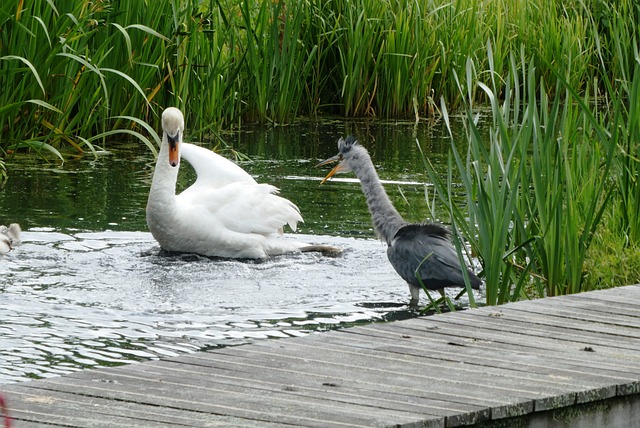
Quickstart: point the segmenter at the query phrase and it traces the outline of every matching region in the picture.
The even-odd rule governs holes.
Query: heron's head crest
[[[353,136],[352,137],[351,135],[346,137],[346,139],[340,138],[338,142],[338,147],[340,154],[344,154],[351,150],[352,147],[358,144],[358,143],[357,139]]]

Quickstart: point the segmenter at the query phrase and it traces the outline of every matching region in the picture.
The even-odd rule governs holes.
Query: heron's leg
[[[440,288],[442,289],[437,289],[441,296],[441,299],[438,300],[442,302],[448,307],[450,311],[455,311],[455,308],[452,303],[449,297],[446,296],[444,288]]]
[[[424,311],[433,310],[437,313],[441,313],[441,306],[444,300],[445,301],[446,301],[446,297],[442,297],[435,300],[434,299],[431,294],[430,294],[428,289],[424,290],[430,302],[423,310]],[[438,288],[438,290],[442,295],[442,290]]]
[[[457,300],[459,300],[461,296],[467,292],[466,289],[467,288],[463,288],[455,297],[454,299]]]
[[[419,297],[420,287],[410,284],[408,284],[411,296],[410,305],[411,306],[413,307],[418,306],[419,301]]]

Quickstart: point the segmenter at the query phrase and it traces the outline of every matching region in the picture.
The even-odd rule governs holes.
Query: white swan
[[[3,225],[0,226],[0,255],[7,254],[15,246],[21,244],[21,229],[18,223],[12,223],[7,227]]]
[[[171,107],[163,111],[162,120],[163,136],[150,191],[146,210],[149,229],[162,248],[169,251],[195,253],[203,255],[230,258],[266,258],[272,255],[303,251],[334,251],[333,247],[310,245],[282,238],[282,228],[287,223],[295,232],[297,223],[303,221],[297,206],[288,200],[277,195],[278,189],[272,185],[258,183],[238,165],[211,151],[182,141],[184,128],[184,117],[179,109]],[[178,195],[174,194],[181,157],[189,162],[195,169],[197,176],[195,183]]]

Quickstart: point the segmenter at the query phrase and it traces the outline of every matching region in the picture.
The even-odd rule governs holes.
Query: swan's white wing
[[[239,166],[227,159],[210,150],[188,143],[181,143],[180,148],[181,157],[189,162],[193,167],[197,175],[197,181],[192,185],[198,188],[213,187],[220,188],[232,183],[238,182],[255,184],[256,182],[250,175]]]
[[[177,196],[177,204],[180,209],[189,210],[183,217],[201,223],[202,227],[209,229],[224,228],[235,233],[251,233],[267,235],[281,232],[283,226],[287,224],[295,231],[298,222],[303,221],[297,206],[288,200],[277,195],[278,188],[267,184],[233,183],[221,188],[204,188],[190,189]]]

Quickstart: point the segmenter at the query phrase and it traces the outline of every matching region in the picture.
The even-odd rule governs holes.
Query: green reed
[[[189,128],[197,137],[248,122],[286,123],[301,115],[331,114],[423,119],[434,116],[434,99],[444,98],[451,111],[464,105],[456,80],[470,91],[474,102],[487,102],[487,94],[473,85],[467,86],[466,60],[472,58],[478,74],[495,83],[496,95],[502,97],[511,55],[522,56],[538,69],[537,90],[542,86],[553,97],[558,77],[551,70],[563,70],[562,77],[581,95],[598,80],[598,91],[606,90],[605,84],[631,80],[633,72],[632,41],[637,38],[638,11],[631,0],[589,3],[580,0],[516,2],[508,0],[486,2],[467,0],[421,2],[417,0],[345,1],[305,0],[290,2],[281,0],[205,1],[186,0],[113,2],[56,2],[37,0],[29,2],[3,2],[0,6],[0,83],[5,90],[0,95],[0,148],[4,151],[25,148],[44,149],[57,154],[98,150],[86,142],[90,137],[111,130],[139,126],[116,117],[129,116],[141,118],[157,129],[160,110],[171,104],[185,110]]]
[[[616,190],[612,183],[612,173],[620,157],[616,135],[618,128],[626,129],[620,119],[624,116],[617,109],[612,116],[596,107],[593,88],[580,95],[572,86],[570,68],[563,74],[554,72],[557,83],[553,91],[547,90],[540,73],[532,62],[511,55],[509,76],[499,85],[503,100],[497,98],[498,86],[495,79],[484,84],[472,61],[468,60],[466,86],[459,84],[459,90],[466,108],[466,121],[468,148],[465,156],[452,144],[453,161],[449,164],[449,175],[446,181],[440,178],[427,161],[426,166],[442,200],[449,208],[454,229],[468,239],[472,251],[481,261],[487,289],[487,304],[498,304],[530,296],[549,296],[585,291],[585,266],[595,234],[603,225],[604,214],[611,206]],[[491,106],[488,138],[482,136],[478,130],[477,120],[485,114],[475,109],[472,94],[478,89],[484,92]],[[454,173],[461,177],[466,199],[465,208],[453,205]],[[442,110],[445,123],[450,124],[447,109],[443,99]],[[637,191],[621,190],[629,195]],[[547,92],[556,94],[552,99]]]
[[[619,13],[609,13],[608,23],[611,27],[613,42],[614,61],[608,71],[613,77],[604,80],[608,102],[603,106],[608,112],[607,120],[611,123],[610,137],[612,144],[617,145],[619,152],[614,177],[617,182],[618,193],[615,208],[610,217],[611,229],[621,231],[626,249],[637,248],[640,244],[640,185],[639,181],[640,175],[640,56],[637,33],[640,10],[629,9],[625,2],[615,5],[619,9]]]
[[[112,112],[141,115],[140,106],[150,110],[143,82],[136,73],[138,66],[132,52],[143,44],[142,39],[148,37],[160,39],[164,37],[150,28],[138,24],[122,25],[98,19],[105,11],[97,4],[76,2],[65,5],[70,9],[61,9],[52,2],[34,2],[32,10],[9,15],[7,8],[15,5],[3,3],[3,19],[8,31],[4,32],[3,48],[14,51],[16,55],[2,55],[0,63],[3,87],[9,88],[0,95],[0,119],[3,126],[2,149],[17,150],[25,147],[39,150],[46,149],[60,156],[60,149],[82,152],[96,149],[86,141],[91,135],[112,128],[109,118]],[[138,103],[132,107],[132,100]]]
[[[472,60],[467,61],[467,83],[464,87],[459,81],[459,89],[463,101],[467,106],[466,135],[469,143],[466,155],[459,152],[453,143],[447,178],[443,179],[427,161],[425,165],[441,199],[449,209],[454,235],[466,237],[473,253],[482,263],[487,295],[487,304],[497,304],[523,297],[522,288],[530,268],[521,255],[523,246],[527,244],[521,226],[524,222],[518,209],[523,197],[522,177],[526,174],[525,163],[517,159],[527,156],[529,139],[525,134],[532,129],[527,126],[528,118],[522,117],[521,128],[509,127],[511,121],[509,115],[513,114],[515,120],[521,116],[519,102],[512,108],[511,104],[519,95],[517,91],[510,92],[511,87],[518,87],[517,62],[512,58],[513,71],[505,85],[511,96],[505,98],[505,104],[501,107],[491,88],[482,84],[478,86],[490,97],[492,123],[489,140],[485,141],[478,128],[477,119],[473,109],[473,82],[471,78],[475,73]],[[468,205],[463,207],[455,205],[454,170],[461,179]],[[442,114],[448,129],[453,138],[446,102],[442,101]]]
[[[255,2],[246,0],[242,4],[241,11],[245,34],[242,38],[245,44],[243,57],[249,93],[256,97],[249,112],[249,118],[255,117],[262,121],[271,121],[279,123],[285,123],[298,113],[304,91],[304,85],[317,52],[317,46],[305,44],[302,36],[304,19],[308,12],[308,4],[304,2],[293,2],[286,4],[280,1],[259,3],[255,11],[252,7]]]
[[[599,114],[599,120],[606,132],[606,138],[615,148],[615,161],[611,168],[609,185],[614,189],[612,201],[603,215],[603,227],[596,231],[598,245],[592,246],[586,260],[588,268],[583,282],[590,288],[598,288],[637,283],[640,279],[640,219],[637,214],[640,207],[640,187],[638,181],[640,170],[640,60],[637,35],[639,10],[623,1],[594,12],[603,26],[607,24],[612,44],[605,40],[599,47],[599,55],[604,58],[611,56],[611,62],[602,61],[602,67],[607,72],[600,75],[602,89],[598,104],[594,108]]]
[[[621,151],[617,177],[620,196],[618,200],[619,206],[617,212],[619,216],[620,227],[623,231],[629,244],[636,246],[640,245],[640,195],[640,70],[640,61],[635,64],[634,78],[627,92],[628,110],[623,116],[628,120],[613,130],[612,140],[616,141]],[[638,54],[636,49],[636,58],[640,58]],[[621,110],[625,107],[620,105]],[[619,113],[616,117],[622,116]],[[618,124],[618,120],[613,123]]]

